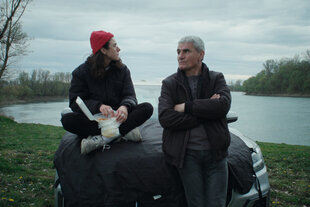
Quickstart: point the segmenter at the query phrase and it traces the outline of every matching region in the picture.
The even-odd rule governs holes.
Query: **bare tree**
[[[27,52],[26,47],[27,49],[28,35],[22,31],[22,25],[20,20],[28,4],[32,0],[1,0],[0,7],[0,56],[0,80],[3,75],[10,65],[14,63],[14,57],[25,55]]]

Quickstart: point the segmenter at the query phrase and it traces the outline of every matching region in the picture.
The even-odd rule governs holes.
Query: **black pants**
[[[86,138],[90,135],[97,135],[101,134],[101,130],[98,127],[98,122],[94,121],[90,121],[83,113],[72,112],[63,115],[61,119],[62,124],[64,129],[70,132],[78,135],[82,138]],[[149,103],[142,103],[133,107],[128,116],[126,121],[120,125],[119,130],[122,136],[126,135],[128,132],[144,123],[148,119],[152,116],[153,110],[153,106]]]

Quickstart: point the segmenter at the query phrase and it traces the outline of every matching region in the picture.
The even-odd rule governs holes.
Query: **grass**
[[[53,165],[54,154],[57,149],[64,131],[61,127],[50,126],[38,124],[25,124],[17,123],[6,117],[0,116],[0,207],[5,206],[32,206],[47,207],[54,206],[54,202],[53,187],[55,172]],[[259,142],[267,166],[271,188],[271,197],[270,206],[275,207],[286,206],[299,207],[305,207],[310,206],[310,146],[299,146]]]
[[[53,183],[55,174],[55,170],[53,166],[53,160],[54,154],[59,144],[64,131],[61,127],[57,127],[37,124],[19,124],[10,119],[0,116],[0,206],[54,206],[53,201]]]
[[[299,146],[283,144],[277,144],[257,142],[260,146],[263,153],[265,162],[267,166],[268,175],[271,188],[271,206],[296,207],[310,207],[310,146]]]

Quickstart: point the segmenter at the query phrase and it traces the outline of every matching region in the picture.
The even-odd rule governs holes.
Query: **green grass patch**
[[[310,206],[310,146],[299,146],[283,144],[278,144],[258,142],[258,143],[261,148],[267,168],[271,190],[271,206],[296,207],[305,207]]]
[[[43,206],[47,207],[54,206],[54,199],[53,188],[55,172],[53,165],[54,154],[58,147],[61,139],[65,131],[60,127],[37,124],[19,124],[8,118],[0,116],[0,207],[5,206]],[[305,207],[310,206],[310,146],[299,146],[258,142],[262,150],[267,167],[271,189],[271,195],[270,206],[297,207]]]
[[[53,195],[53,186],[55,174],[55,170],[53,166],[53,162],[54,154],[58,147],[61,139],[65,131],[60,127],[36,124],[19,124],[8,118],[0,116],[0,207],[5,206],[47,206],[45,207],[54,206]]]

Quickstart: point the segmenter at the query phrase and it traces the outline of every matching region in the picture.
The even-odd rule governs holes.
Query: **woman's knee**
[[[62,115],[61,120],[61,122],[65,130],[66,128],[66,131],[69,126],[69,129],[71,124],[72,126],[73,120],[73,112],[69,113],[67,113]]]
[[[150,103],[146,102],[142,103],[138,105],[141,105],[141,109],[142,107],[144,112],[147,116],[147,117],[151,117],[153,113],[153,107]]]
[[[77,134],[83,137],[85,137],[89,135],[96,135],[101,133],[100,129],[98,127],[98,123],[95,121],[91,121],[83,114],[75,112],[71,112],[71,113],[64,114],[61,119],[61,122],[65,130],[75,134]]]
[[[63,115],[62,116],[61,120],[62,124],[65,129],[68,128],[78,128],[82,126],[89,126],[91,121],[83,114],[75,112],[70,112],[72,113],[67,113]],[[96,123],[98,122],[93,121]]]

